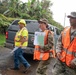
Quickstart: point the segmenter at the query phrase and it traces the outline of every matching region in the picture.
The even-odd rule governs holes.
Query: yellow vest
[[[27,37],[28,39],[28,31],[25,27],[23,28],[16,33],[15,39],[16,41],[15,42],[15,46],[19,47],[21,44],[21,42],[19,42],[21,36],[22,37]],[[28,41],[27,41],[23,43],[22,46],[23,47],[24,47],[28,45]]]

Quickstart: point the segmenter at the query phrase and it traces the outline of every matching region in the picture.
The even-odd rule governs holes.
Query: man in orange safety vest
[[[64,28],[64,29],[61,34],[58,40],[56,50],[57,55],[57,59],[55,64],[52,70],[53,75],[76,75],[76,12],[71,12],[71,14],[67,16],[69,18],[70,22],[70,24],[71,26]]]

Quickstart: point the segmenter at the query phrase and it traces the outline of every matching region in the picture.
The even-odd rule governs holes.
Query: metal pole
[[[66,12],[64,15],[64,28],[65,26],[66,16]]]

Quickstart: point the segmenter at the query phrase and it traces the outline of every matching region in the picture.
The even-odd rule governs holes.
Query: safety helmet
[[[22,19],[17,23],[20,24],[21,23],[25,25],[26,27],[26,23],[24,19]]]

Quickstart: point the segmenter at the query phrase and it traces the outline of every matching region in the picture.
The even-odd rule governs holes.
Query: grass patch
[[[4,46],[5,40],[5,35],[0,33],[0,46]]]

